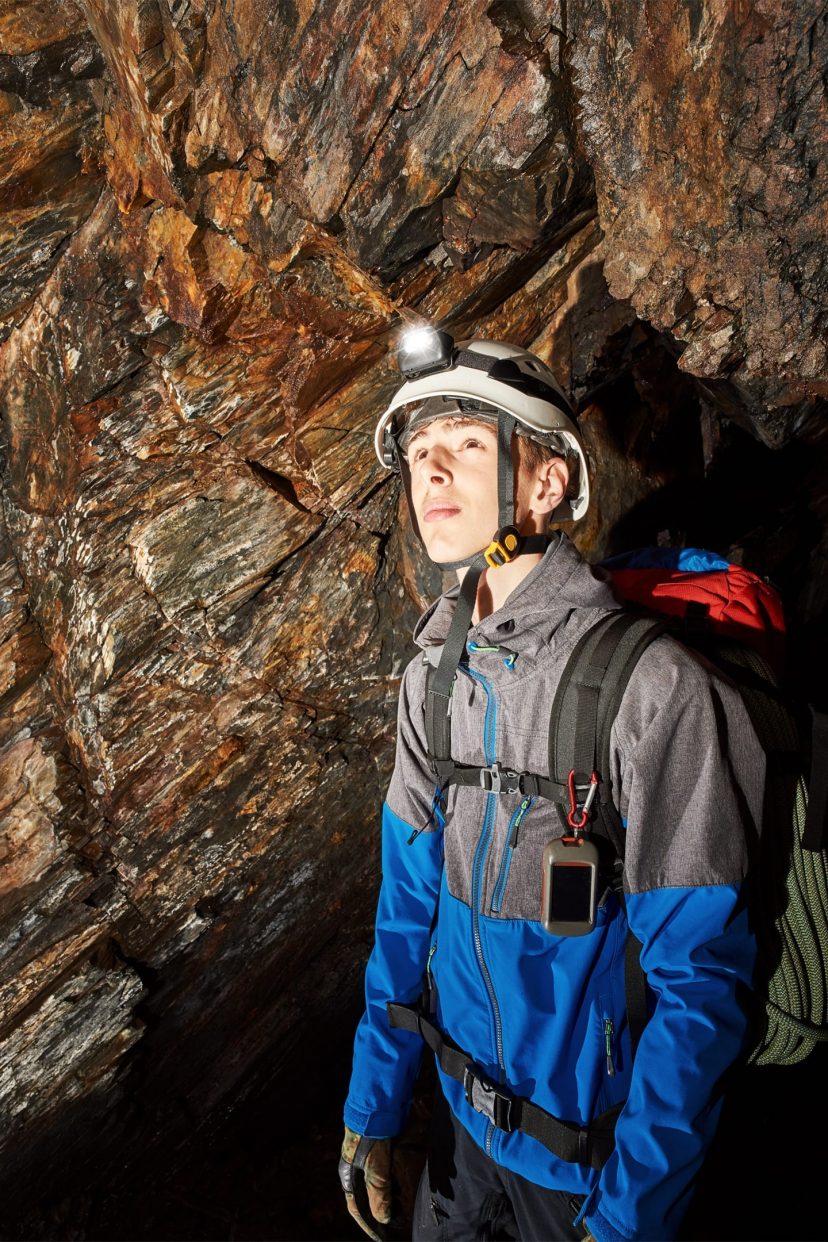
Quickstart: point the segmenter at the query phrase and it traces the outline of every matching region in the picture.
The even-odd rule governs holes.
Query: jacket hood
[[[604,571],[590,566],[563,532],[556,532],[541,560],[512,592],[500,609],[470,627],[468,639],[482,646],[501,644],[518,653],[532,656],[550,644],[556,632],[575,608],[615,609],[619,607]],[[423,649],[445,644],[460,588],[458,583],[438,598],[419,619],[414,631],[414,641]]]

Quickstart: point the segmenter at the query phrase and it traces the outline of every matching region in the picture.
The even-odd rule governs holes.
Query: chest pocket
[[[524,797],[505,821],[503,833],[494,833],[494,845],[487,869],[487,898],[483,904],[483,911],[494,918],[539,920],[541,913],[542,865],[543,849],[549,841],[563,836],[564,830],[560,817],[552,804],[544,798]]]

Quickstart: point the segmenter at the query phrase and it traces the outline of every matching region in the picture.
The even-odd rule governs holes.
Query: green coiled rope
[[[828,1041],[828,854],[801,848],[807,808],[807,789],[802,769],[802,748],[794,719],[782,700],[772,672],[758,654],[742,646],[717,644],[716,660],[736,681],[756,732],[768,756],[765,813],[751,891],[751,912],[760,950],[755,995],[765,998],[764,1011],[757,1015],[755,1040],[747,1060],[756,1065],[789,1065],[805,1059],[817,1042]]]

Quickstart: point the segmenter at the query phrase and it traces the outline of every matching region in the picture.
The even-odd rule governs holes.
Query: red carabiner
[[[575,770],[571,769],[568,778],[568,787],[570,803],[570,808],[566,818],[569,826],[576,831],[582,831],[588,823],[590,809],[597,791],[599,780],[597,772],[593,771],[591,775],[588,793],[582,807],[579,809],[575,781]]]

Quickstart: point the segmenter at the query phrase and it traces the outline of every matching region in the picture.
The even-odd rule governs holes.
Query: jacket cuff
[[[593,1235],[597,1242],[630,1242],[629,1235],[621,1233],[615,1226],[611,1224],[599,1210],[593,1209],[584,1218],[582,1224]]]
[[[378,1139],[395,1137],[403,1130],[408,1110],[367,1111],[346,1102],[344,1110],[344,1124],[356,1133],[368,1137]]]

